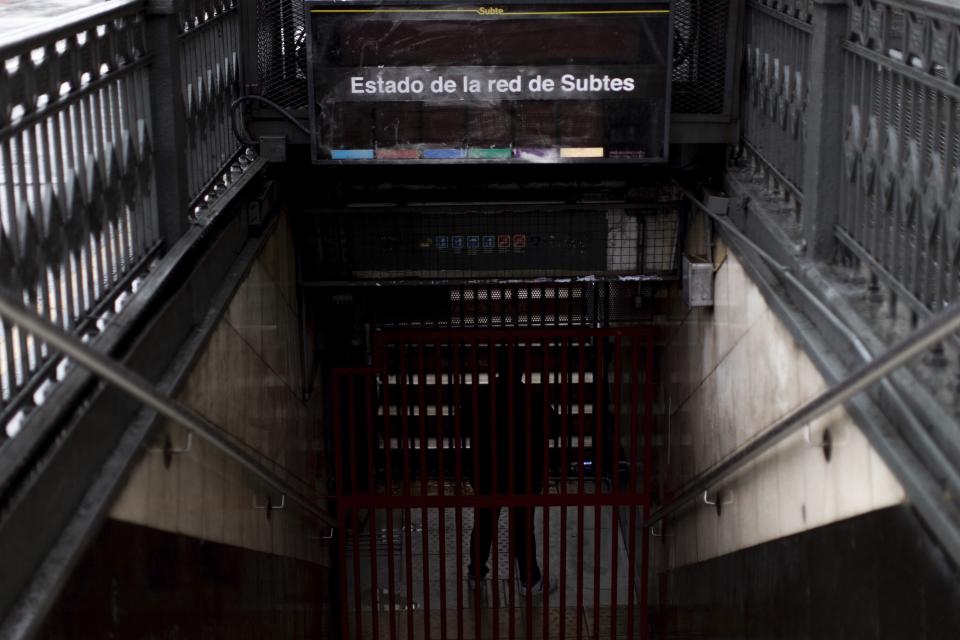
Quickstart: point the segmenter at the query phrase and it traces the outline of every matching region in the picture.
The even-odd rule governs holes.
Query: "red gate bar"
[[[346,638],[614,638],[625,629],[628,637],[647,637],[647,538],[643,536],[637,558],[637,519],[650,511],[653,333],[643,328],[573,329],[498,329],[384,332],[376,336],[374,367],[335,370],[332,385],[336,498],[340,525],[339,558],[342,636]],[[535,579],[539,571],[543,584],[556,586],[556,592],[544,594],[521,589],[520,578]],[[576,527],[570,527],[571,507],[576,513]],[[468,582],[468,567],[479,574]],[[592,508],[592,527],[584,523]]]

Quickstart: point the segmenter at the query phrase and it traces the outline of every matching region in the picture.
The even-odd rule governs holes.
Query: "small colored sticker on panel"
[[[420,153],[418,149],[406,148],[382,148],[376,150],[376,157],[379,159],[410,159],[412,160],[419,159]]]
[[[560,158],[604,158],[604,147],[569,147],[560,149]]]
[[[332,160],[363,160],[374,159],[374,149],[334,149],[330,151]]]
[[[461,159],[466,157],[466,153],[463,149],[449,148],[438,148],[434,149],[424,149],[422,153],[422,159]]]
[[[508,148],[471,148],[468,152],[468,157],[472,159],[508,159],[512,157],[512,150]]]

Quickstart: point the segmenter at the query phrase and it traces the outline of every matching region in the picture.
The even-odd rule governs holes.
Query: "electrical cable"
[[[240,143],[247,146],[251,146],[259,144],[258,142],[245,137],[238,126],[236,116],[238,109],[243,103],[252,101],[262,103],[277,112],[306,135],[311,135],[311,131],[306,127],[289,111],[275,102],[262,96],[252,95],[242,95],[234,100],[231,104],[230,108],[231,124],[234,134]]]

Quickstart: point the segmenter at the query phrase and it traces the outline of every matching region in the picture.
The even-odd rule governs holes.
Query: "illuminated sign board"
[[[370,3],[351,1],[307,1],[313,159],[319,162],[363,163],[418,162],[661,162],[666,160],[671,59],[671,15],[669,2],[607,2],[566,4],[533,2],[492,5]]]

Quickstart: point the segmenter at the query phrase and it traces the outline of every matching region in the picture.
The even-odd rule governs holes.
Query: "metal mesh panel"
[[[307,94],[305,20],[302,0],[257,0],[258,56],[258,75],[261,86],[262,95],[287,108],[307,108]]]
[[[672,112],[686,114],[724,114],[727,67],[729,0],[675,0],[673,7],[674,31],[674,58]]]
[[[318,215],[315,232],[321,251],[317,262],[307,265],[312,280],[355,279],[392,280],[410,278],[506,278],[613,276],[673,277],[677,271],[676,252],[679,210],[668,206],[643,207],[616,205],[612,208],[517,209],[477,210],[470,208],[431,212],[386,210]]]

